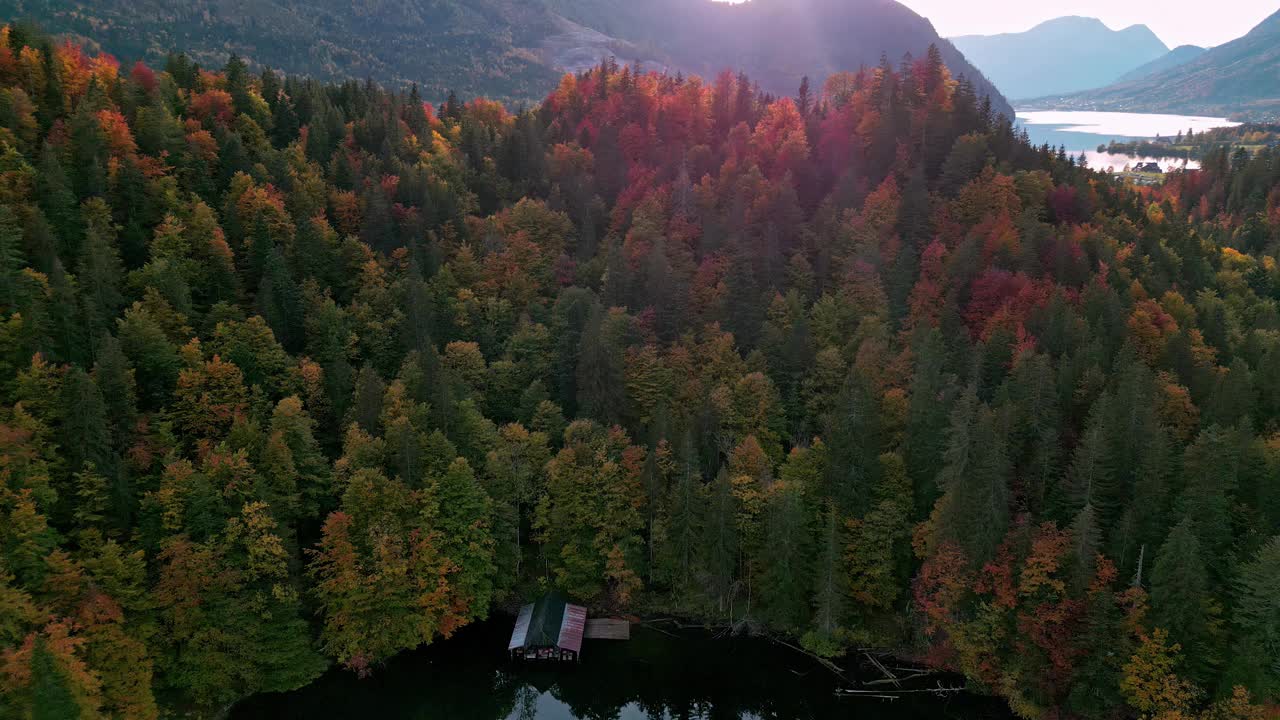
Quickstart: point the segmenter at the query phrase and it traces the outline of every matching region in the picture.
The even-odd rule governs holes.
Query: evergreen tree
[[[761,595],[768,614],[783,626],[797,628],[806,624],[809,611],[810,586],[807,580],[812,574],[812,545],[813,533],[810,524],[811,513],[805,500],[803,489],[789,483],[781,483],[773,490],[767,510],[766,539],[763,562],[764,570],[761,580]]]
[[[92,378],[77,366],[68,373],[62,385],[63,423],[61,445],[67,455],[67,466],[76,473],[86,466],[92,467],[108,473],[113,469],[112,439],[107,407],[102,394]]]
[[[82,296],[87,329],[92,337],[108,331],[124,299],[121,290],[123,271],[114,244],[114,229],[111,225],[109,209],[100,199],[96,198],[85,204],[86,225],[83,255],[79,270],[79,285]]]
[[[1280,685],[1280,667],[1275,660],[1280,654],[1280,537],[1273,537],[1258,552],[1255,557],[1241,568],[1237,585],[1238,598],[1232,618],[1237,640],[1230,657],[1228,677],[1245,685],[1259,697],[1273,697]]]
[[[710,594],[716,602],[719,616],[733,617],[738,576],[737,571],[740,541],[735,520],[737,511],[732,482],[727,471],[721,472],[709,489],[709,499],[702,543],[704,562],[709,578]]]
[[[936,508],[937,532],[944,538],[955,542],[964,549],[971,562],[978,564],[991,558],[1009,523],[1008,461],[1004,447],[1004,439],[997,428],[994,412],[978,402],[972,386],[964,394],[953,411],[948,436],[948,447],[944,455],[945,464],[939,474],[938,485],[943,493]]]
[[[605,423],[617,422],[622,416],[624,382],[618,354],[611,336],[611,324],[604,308],[597,303],[591,310],[582,334],[577,371],[577,405],[581,413]]]
[[[34,720],[63,720],[85,717],[85,711],[82,700],[77,697],[65,670],[59,666],[57,659],[49,649],[44,638],[37,638],[31,653],[31,674],[30,705],[32,712],[30,717]]]
[[[1211,608],[1207,573],[1192,520],[1188,517],[1174,527],[1160,549],[1153,569],[1151,589],[1154,625],[1168,631],[1170,639],[1187,650],[1188,666],[1193,678],[1206,680],[1218,659],[1213,643]]]

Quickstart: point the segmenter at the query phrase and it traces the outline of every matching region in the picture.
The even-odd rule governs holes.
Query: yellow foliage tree
[[[1199,692],[1191,682],[1177,675],[1176,670],[1181,661],[1179,644],[1168,645],[1168,631],[1157,627],[1153,632],[1144,635],[1138,648],[1125,665],[1120,683],[1121,690],[1132,707],[1141,713],[1142,717],[1167,719],[1188,711]]]

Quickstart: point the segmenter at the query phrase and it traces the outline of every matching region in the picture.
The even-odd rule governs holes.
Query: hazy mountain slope
[[[939,36],[929,21],[895,0],[758,0],[737,4],[697,0],[651,0],[642,3],[631,0],[547,0],[550,7],[565,17],[644,47],[661,51],[680,69],[709,77],[727,68],[742,68],[765,89],[776,94],[793,94],[805,74],[817,85],[830,73],[878,64],[883,53],[896,65],[906,52],[920,57],[931,44],[937,44],[953,73],[967,76],[981,95],[991,95],[995,109],[1010,115],[1013,109],[995,87],[954,45]]]
[[[1143,78],[1065,97],[1043,99],[1037,105],[1119,111],[1168,112],[1217,116],[1237,114],[1252,117],[1273,117],[1280,112],[1280,12],[1276,12],[1242,38],[1209,50],[1192,61]]]
[[[1207,52],[1207,48],[1191,45],[1183,45],[1172,50],[1168,53],[1125,74],[1118,79],[1118,83],[1128,82],[1143,79],[1190,62]]]
[[[985,36],[973,35],[952,38],[952,42],[973,63],[986,74],[1006,96],[1016,99],[1074,92],[1110,85],[1127,72],[1169,53],[1168,47],[1143,24],[1116,31],[1112,30],[1096,18],[1064,17],[1045,22],[1025,32]]]
[[[970,77],[979,93],[992,95],[994,108],[1009,115],[1011,108],[988,81],[923,18],[894,0],[758,0],[738,5],[699,0],[368,0],[354,4],[331,0],[0,0],[0,15],[32,19],[49,31],[87,38],[128,62],[138,58],[160,63],[168,52],[181,47],[203,64],[220,67],[234,51],[255,66],[266,66],[325,79],[370,78],[396,86],[418,81],[425,97],[440,99],[451,89],[463,96],[487,95],[508,100],[540,100],[554,87],[561,71],[587,68],[605,55],[710,76],[726,68],[744,70],[772,94],[794,94],[802,76],[809,75],[817,86],[829,73],[877,64],[883,52],[896,64],[908,52],[920,57],[935,42],[952,71]]]
[[[412,81],[420,81],[427,96],[441,96],[452,88],[465,95],[491,94],[508,98],[540,98],[556,80],[559,72],[544,63],[537,50],[543,39],[557,30],[553,20],[538,4],[505,0],[368,0],[354,4],[333,0],[0,0],[0,16],[33,19],[47,30],[93,38],[108,51],[128,61],[143,59],[160,62],[168,52],[182,48],[202,64],[220,67],[234,51],[255,65],[264,65],[321,78],[372,78],[396,86]]]

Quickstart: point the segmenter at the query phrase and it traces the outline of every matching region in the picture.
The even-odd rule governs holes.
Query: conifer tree
[[[1152,573],[1151,590],[1154,624],[1168,632],[1170,639],[1187,649],[1188,668],[1193,678],[1205,680],[1218,659],[1214,645],[1211,611],[1207,572],[1201,553],[1201,545],[1195,534],[1193,521],[1188,517],[1175,526],[1159,550]]]

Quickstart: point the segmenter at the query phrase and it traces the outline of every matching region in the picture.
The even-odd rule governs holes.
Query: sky
[[[1280,9],[1280,0],[898,0],[931,20],[939,34],[945,37],[969,34],[992,34],[1024,31],[1043,21],[1066,15],[1076,15],[1099,18],[1112,29],[1119,30],[1134,24],[1146,24],[1171,48],[1185,44],[1212,46],[1224,43],[1242,36],[1264,19]]]

